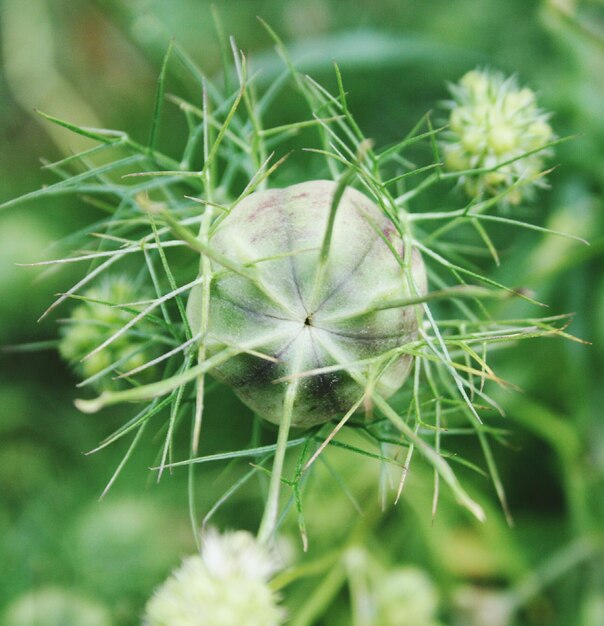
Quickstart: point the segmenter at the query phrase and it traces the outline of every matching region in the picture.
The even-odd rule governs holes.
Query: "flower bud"
[[[155,352],[144,344],[148,341],[143,334],[152,332],[153,328],[143,320],[137,327],[136,332],[124,334],[102,350],[83,360],[91,352],[118,331],[132,318],[132,314],[114,305],[129,304],[141,299],[141,294],[136,292],[128,278],[119,276],[109,276],[97,287],[93,287],[83,294],[84,300],[74,308],[68,321],[62,331],[62,338],[59,344],[59,352],[64,359],[72,364],[80,376],[85,379],[93,376],[108,368],[126,372],[139,366],[152,359]],[[101,390],[118,387],[118,383],[105,376],[95,381],[96,387]]]
[[[544,157],[551,153],[544,147],[555,138],[546,115],[537,108],[534,92],[527,88],[519,89],[514,78],[506,78],[500,73],[473,70],[469,72],[451,89],[454,99],[450,104],[449,131],[443,144],[446,167],[451,171],[461,172],[470,169],[467,164],[476,169],[493,169],[492,172],[460,175],[460,183],[471,197],[485,193],[497,196],[519,180],[523,181],[522,189],[517,188],[506,194],[506,202],[514,204],[520,202],[524,193],[534,187],[541,177],[537,175],[543,168]]]
[[[485,74],[477,70],[473,70],[465,74],[460,81],[460,85],[475,99],[479,101],[487,97],[489,91],[490,85],[488,78]]]
[[[267,583],[269,578],[279,566],[269,551],[257,543],[252,535],[243,531],[221,535],[212,532],[204,536],[201,554],[187,558],[157,590],[145,608],[144,626],[222,626],[229,624],[244,626],[279,626],[285,620],[285,611],[278,606],[276,597]]]
[[[513,91],[505,95],[503,99],[503,112],[507,115],[515,115],[520,111],[524,109],[535,110],[536,106],[535,93],[530,89],[524,88],[517,91]]]

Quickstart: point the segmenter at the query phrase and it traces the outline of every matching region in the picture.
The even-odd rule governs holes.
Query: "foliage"
[[[50,202],[73,194],[107,215],[64,240],[56,265],[89,264],[58,303],[66,302],[107,269],[123,266],[138,284],[152,284],[156,294],[113,303],[131,321],[105,339],[109,346],[140,323],[165,346],[159,386],[151,387],[134,378],[128,391],[111,391],[79,405],[94,410],[124,398],[150,402],[133,416],[122,409],[105,413],[116,429],[100,446],[131,437],[127,447],[85,460],[96,468],[93,484],[108,478],[107,463],[117,461],[126,494],[138,473],[123,464],[135,448],[160,450],[147,464],[165,468],[179,464],[204,469],[202,479],[189,483],[190,501],[223,524],[254,527],[259,517],[258,502],[264,497],[274,438],[224,389],[206,381],[184,310],[184,293],[199,277],[200,237],[190,229],[218,219],[239,198],[265,186],[282,187],[304,178],[347,177],[386,210],[427,260],[434,300],[415,303],[425,309],[424,336],[408,348],[418,363],[413,381],[389,402],[374,398],[377,419],[367,424],[355,417],[332,439],[332,425],[292,435],[281,486],[290,499],[280,503],[298,514],[279,520],[286,534],[294,522],[310,541],[311,553],[281,579],[297,625],[349,619],[340,592],[349,576],[345,558],[351,545],[374,543],[383,563],[416,562],[429,571],[441,590],[443,619],[452,621],[457,612],[478,615],[483,598],[475,587],[465,588],[463,602],[455,589],[460,582],[505,582],[500,600],[510,621],[527,604],[531,610],[516,623],[545,623],[551,613],[560,625],[580,614],[586,626],[598,623],[597,508],[599,436],[590,407],[597,407],[597,390],[589,391],[590,349],[541,339],[499,354],[499,345],[535,335],[563,334],[567,321],[555,312],[579,310],[573,332],[589,338],[588,323],[597,323],[580,303],[591,300],[598,261],[576,268],[601,252],[597,194],[602,184],[592,159],[577,157],[567,143],[557,146],[565,167],[550,176],[555,191],[538,195],[541,203],[555,207],[549,211],[522,208],[517,215],[497,212],[506,192],[467,205],[452,188],[458,176],[440,170],[438,114],[423,118],[417,127],[408,117],[398,143],[392,142],[392,123],[369,111],[396,102],[385,83],[377,96],[362,91],[372,80],[344,67],[351,50],[342,44],[342,72],[336,65],[331,92],[292,67],[280,69],[265,56],[250,65],[234,47],[236,70],[210,80],[176,44],[163,66],[149,141],[135,141],[130,135],[73,125],[69,128],[100,143],[48,166],[64,179],[28,196],[30,200]],[[601,131],[570,70],[565,85],[547,85],[548,106],[562,113],[552,122],[560,135],[578,130],[572,116],[588,120],[594,139]],[[53,460],[24,447],[7,475],[30,481],[31,512],[21,520],[40,520],[38,488],[51,473]],[[490,474],[502,501],[504,484],[512,494],[510,507],[518,520],[517,531],[506,530],[481,485],[483,473]],[[565,26],[574,13],[542,9],[554,43],[582,35]],[[419,110],[444,95],[437,70],[432,81],[421,79],[414,106]],[[377,481],[383,504],[405,479],[407,491],[397,510],[379,516],[372,505]],[[479,529],[460,515],[451,494],[479,515],[478,502],[487,509],[487,523]],[[151,587],[141,585],[126,602],[122,621],[133,621]],[[562,517],[559,489],[543,491],[559,471],[567,499],[569,525],[551,524]],[[167,94],[176,111],[163,102],[172,75],[189,94],[204,94],[184,99]],[[92,488],[73,471],[66,475],[74,498],[83,498]],[[525,397],[500,393],[493,384],[506,378],[527,388]],[[574,567],[588,562],[584,594],[572,594]],[[542,543],[535,549],[528,517],[537,510],[527,493],[540,493],[544,507],[531,527]],[[91,446],[100,426],[71,437],[72,450]],[[351,111],[357,112],[386,147],[369,145]],[[424,39],[424,62],[454,58]],[[347,507],[367,510],[349,535],[340,530],[351,517]],[[560,229],[593,241],[589,249],[555,236]],[[388,36],[384,34],[372,65],[377,73],[385,62]],[[40,427],[17,417],[11,433],[37,433]],[[520,440],[523,452],[491,450],[491,443]],[[443,28],[436,13],[427,12],[425,31],[437,35]],[[540,599],[541,588],[562,576],[552,600]],[[553,313],[540,320],[533,299],[552,303]],[[178,435],[178,425],[193,419],[192,436],[188,444]],[[199,440],[200,384],[205,391],[203,435]],[[549,76],[548,66],[536,57],[532,77]],[[406,467],[417,450],[430,462],[414,464],[407,480]],[[492,409],[503,404],[516,424],[503,421]],[[31,368],[31,355],[12,354],[11,361]],[[527,231],[512,239],[512,229],[528,224],[542,236]],[[170,489],[186,490],[175,467]],[[34,544],[43,552],[57,539],[38,538]],[[229,461],[226,474],[208,468],[216,461]],[[429,510],[439,502],[434,531],[430,531]],[[325,582],[311,595],[312,582],[326,571]],[[12,582],[7,598],[29,586]],[[161,430],[162,442],[149,442],[150,430]],[[114,358],[106,378],[122,372]],[[545,30],[533,19],[532,31],[545,38]],[[237,514],[242,502],[251,505],[249,516]],[[544,455],[556,469],[534,462]],[[37,362],[56,369],[50,356]],[[57,420],[50,420],[44,432],[52,432]],[[293,119],[308,106],[302,123]],[[466,435],[478,434],[478,448]],[[526,474],[535,475],[532,492]],[[78,516],[78,503],[66,507]],[[458,38],[464,32],[457,15]],[[107,594],[115,615],[120,611]],[[300,152],[309,145],[319,152]]]

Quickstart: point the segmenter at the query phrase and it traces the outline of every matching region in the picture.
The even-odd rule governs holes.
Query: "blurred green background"
[[[475,525],[445,496],[434,524],[430,516],[431,474],[419,463],[415,465],[404,501],[374,522],[369,545],[388,565],[416,565],[427,573],[439,590],[441,623],[462,626],[601,626],[604,622],[604,567],[601,550],[604,515],[604,350],[603,193],[604,181],[604,4],[598,1],[406,0],[222,0],[218,6],[225,28],[262,71],[258,80],[269,82],[280,68],[256,15],[262,16],[283,37],[302,70],[333,86],[332,60],[336,58],[345,77],[350,107],[366,134],[382,145],[407,133],[424,113],[447,96],[446,84],[476,66],[498,68],[535,89],[558,135],[577,134],[577,138],[558,147],[548,189],[524,210],[528,220],[590,239],[591,247],[529,232],[502,243],[502,267],[494,271],[501,282],[533,289],[554,313],[576,312],[570,331],[594,345],[542,339],[498,353],[494,361],[499,375],[521,387],[521,393],[502,393],[512,446],[495,450],[516,526],[507,527],[490,484],[475,481],[471,487],[490,514],[484,526]],[[157,484],[150,467],[161,444],[153,432],[102,502],[98,498],[126,449],[121,443],[92,456],[83,456],[125,419],[121,409],[87,417],[73,409],[75,379],[53,351],[3,355],[0,389],[0,624],[25,624],[136,625],[146,598],[182,556],[195,550],[187,514],[186,472],[175,472]],[[211,75],[219,69],[220,54],[208,1],[195,0],[1,0],[0,5],[0,203],[54,181],[40,166],[40,159],[54,160],[88,145],[66,131],[48,126],[32,110],[36,108],[82,125],[124,129],[143,143],[148,135],[157,75],[171,36]],[[37,325],[36,320],[54,295],[75,283],[81,269],[45,273],[14,265],[53,257],[53,242],[93,219],[95,211],[71,197],[29,203],[0,214],[0,344],[45,340],[56,335],[56,317]],[[341,493],[326,480],[307,506],[312,558],[343,540],[342,527],[356,516]],[[213,450],[233,449],[237,420],[249,417],[232,396],[218,393],[209,399],[229,418],[207,426]],[[255,528],[260,510],[255,488],[232,501],[215,519],[221,527]],[[373,469],[336,456],[333,461],[351,474],[351,487],[369,511],[378,506]],[[160,142],[167,154],[179,151],[186,133],[175,107],[166,106]],[[219,466],[200,473],[199,507],[206,510],[229,485]],[[347,598],[344,588],[314,624],[348,624]],[[174,67],[166,90],[198,102],[200,89]],[[310,580],[285,591],[285,602],[294,616],[317,581]],[[37,593],[38,621],[27,621],[25,608],[30,593]],[[497,607],[511,596],[517,609],[510,615]],[[526,313],[518,304],[500,314]],[[292,529],[292,551],[300,550]],[[236,435],[244,444],[247,430]]]

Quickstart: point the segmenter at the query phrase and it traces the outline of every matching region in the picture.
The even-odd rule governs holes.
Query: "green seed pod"
[[[417,306],[386,306],[427,292],[424,261],[415,249],[407,251],[393,224],[375,204],[358,191],[347,187],[338,204],[330,239],[325,237],[337,184],[331,181],[312,181],[281,189],[256,192],[242,200],[212,232],[209,243],[214,251],[246,270],[237,274],[214,262],[206,340],[209,355],[229,347],[240,352],[210,372],[233,389],[241,400],[266,420],[280,424],[289,377],[300,376],[292,409],[292,425],[305,427],[340,417],[361,399],[365,387],[372,386],[386,398],[401,386],[409,372],[413,359],[408,355],[396,355],[391,352],[416,338],[420,313]],[[187,312],[194,328],[201,327],[201,286],[191,293]]]

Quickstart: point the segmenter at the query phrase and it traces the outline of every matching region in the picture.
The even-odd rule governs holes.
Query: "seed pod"
[[[226,348],[243,351],[210,371],[214,377],[232,387],[240,399],[262,417],[276,424],[282,419],[287,377],[300,376],[292,411],[292,425],[307,427],[343,415],[362,396],[365,386],[371,384],[386,398],[401,386],[413,362],[409,355],[395,355],[390,351],[416,339],[420,313],[417,306],[380,307],[427,292],[425,270],[420,254],[414,249],[407,254],[397,230],[380,209],[360,192],[348,187],[339,201],[327,256],[320,255],[337,186],[333,181],[311,181],[284,188],[253,193],[237,204],[210,236],[211,248],[246,270],[238,274],[214,263],[206,344],[210,355]],[[192,327],[200,328],[200,288],[194,289],[190,297],[188,311]]]

